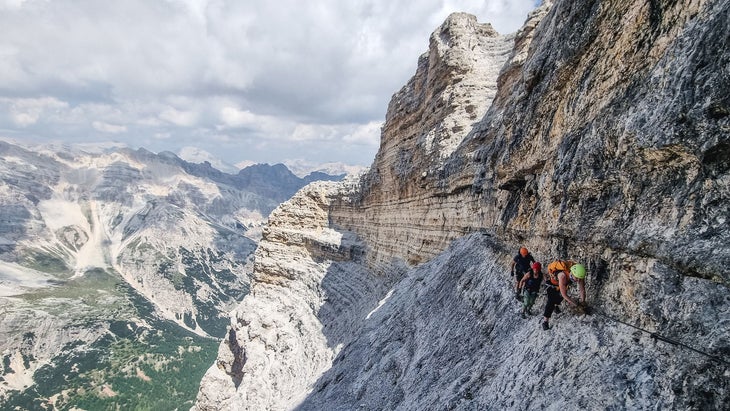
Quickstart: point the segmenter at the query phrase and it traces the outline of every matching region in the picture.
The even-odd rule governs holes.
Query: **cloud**
[[[116,134],[128,131],[126,126],[109,124],[109,123],[97,121],[92,122],[92,127],[96,130],[106,133]]]
[[[299,124],[295,127],[290,136],[287,140],[294,141],[314,141],[324,143],[331,141],[341,141],[347,144],[354,144],[372,146],[377,147],[379,139],[382,122],[375,121],[364,124],[348,124],[333,126],[334,125],[308,124]]]
[[[44,113],[52,113],[67,108],[69,104],[52,97],[43,97],[41,98],[22,98],[18,99],[0,98],[0,105],[6,107],[12,121],[17,126],[23,128],[37,123]]]
[[[0,10],[7,9],[5,10],[19,9],[23,4],[27,0],[4,0],[0,1]]]
[[[188,127],[192,126],[196,124],[198,119],[198,113],[194,111],[179,110],[172,107],[167,107],[159,114],[159,118],[174,125],[184,127]]]
[[[241,110],[235,107],[223,107],[220,113],[220,118],[224,125],[224,126],[236,128],[241,127],[253,127],[262,125],[276,120],[270,116],[257,115],[247,110]]]
[[[0,128],[57,139],[89,141],[109,132],[133,146],[178,151],[173,145],[197,145],[233,164],[247,158],[254,161],[298,156],[298,144],[313,143],[327,144],[315,156],[329,155],[328,161],[370,162],[377,148],[379,130],[389,99],[415,72],[418,56],[427,50],[429,36],[453,10],[476,14],[480,22],[490,21],[499,32],[517,31],[534,5],[534,0],[424,0],[419,2],[314,0],[309,1],[225,0],[188,0],[101,2],[66,0],[0,0],[0,79],[0,109]],[[359,145],[360,151],[344,146]]]
[[[383,123],[379,121],[375,121],[362,125],[357,125],[351,133],[347,134],[343,137],[343,142],[350,144],[356,144],[372,146],[376,147],[379,144],[381,128]]]

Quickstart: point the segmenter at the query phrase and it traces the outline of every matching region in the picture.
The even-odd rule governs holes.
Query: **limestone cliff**
[[[449,173],[450,159],[469,132],[482,118],[496,93],[497,78],[501,68],[509,58],[515,35],[500,36],[487,24],[478,24],[473,15],[453,14],[431,35],[429,52],[421,56],[415,76],[391,99],[382,133],[380,148],[368,174],[362,179],[362,187],[352,196],[344,197],[332,211],[333,221],[340,227],[358,232],[367,239],[373,249],[369,256],[373,260],[387,261],[394,257],[404,258],[411,263],[419,263],[438,253],[452,240],[478,225],[479,205],[461,189],[446,186],[435,180]]]
[[[432,36],[429,52],[421,58],[414,78],[391,100],[379,151],[369,172],[356,182],[303,191],[277,212],[287,220],[274,219],[256,254],[260,292],[252,293],[238,310],[218,361],[203,382],[197,408],[270,409],[722,409],[730,399],[730,296],[728,292],[730,256],[729,201],[730,142],[729,1],[546,1],[515,36],[502,37],[465,15],[452,15]],[[522,320],[508,284],[509,261],[520,245],[526,245],[540,261],[569,256],[588,266],[588,297],[595,315],[569,311],[554,317],[552,330],[542,331],[537,318]],[[258,327],[289,342],[260,349]],[[284,236],[278,234],[306,223],[308,235]],[[251,329],[247,317],[276,319]],[[311,218],[306,199],[316,199],[317,219]],[[222,384],[228,384],[226,394],[211,396]]]
[[[205,383],[201,385],[198,408],[207,410],[228,409],[288,409],[302,401],[308,392],[308,382],[313,383],[329,367],[346,340],[338,341],[339,336],[347,336],[392,284],[397,275],[369,271],[362,264],[363,244],[351,233],[342,233],[328,227],[328,211],[334,198],[343,195],[342,187],[334,183],[319,182],[310,184],[272,213],[255,256],[255,276],[250,294],[231,315],[231,330],[221,344],[218,361],[208,372]]]

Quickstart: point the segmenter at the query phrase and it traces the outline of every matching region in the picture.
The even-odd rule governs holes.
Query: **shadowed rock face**
[[[211,371],[202,384],[197,408],[296,409],[720,409],[730,400],[727,365],[730,360],[729,296],[730,232],[728,228],[730,105],[729,0],[709,1],[559,1],[536,10],[516,36],[503,39],[464,15],[453,15],[432,35],[430,51],[420,59],[415,77],[391,100],[379,151],[369,172],[360,181],[300,193],[271,217],[286,216],[275,230],[297,232],[298,225],[312,222],[305,199],[319,198],[320,228],[307,226],[305,236],[266,234],[262,244],[288,263],[263,260],[256,268],[264,280],[242,306],[249,308],[274,300],[278,319],[252,329],[246,320],[231,323],[250,369],[244,368],[244,382],[211,401],[218,384],[231,379]],[[540,329],[540,314],[523,321],[508,284],[509,262],[523,244],[544,264],[557,257],[570,257],[588,266],[587,292],[595,314],[589,317],[568,309],[552,318],[550,331]],[[332,244],[332,229],[350,240],[340,243],[340,259],[311,252],[317,243]],[[271,336],[284,329],[286,345],[268,344],[261,349],[259,328]],[[501,69],[499,77],[486,75],[476,68],[494,64]],[[501,41],[514,42],[513,50],[501,52]],[[543,297],[533,311],[542,311]],[[473,86],[489,82],[494,88]],[[303,317],[308,325],[296,328]]]

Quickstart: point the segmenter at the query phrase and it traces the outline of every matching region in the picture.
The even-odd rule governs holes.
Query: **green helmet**
[[[570,271],[573,276],[579,279],[584,279],[586,276],[586,271],[585,267],[581,264],[576,264],[571,267]]]

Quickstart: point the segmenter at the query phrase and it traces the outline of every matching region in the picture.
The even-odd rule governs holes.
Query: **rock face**
[[[512,51],[514,36],[500,36],[487,24],[478,24],[473,15],[453,14],[431,35],[429,52],[420,57],[416,75],[391,100],[383,129],[380,149],[369,172],[363,179],[361,189],[352,197],[347,198],[332,212],[336,222],[363,235],[374,248],[369,257],[386,261],[394,257],[404,258],[410,263],[418,263],[435,255],[450,241],[468,231],[475,224],[461,220],[479,211],[474,206],[464,203],[462,207],[451,207],[458,201],[459,193],[452,193],[448,204],[444,204],[444,193],[455,191],[447,187],[433,187],[434,178],[447,174],[448,160],[473,127],[484,115],[496,93],[497,75]],[[346,201],[353,201],[354,211]],[[454,219],[452,212],[463,216]]]
[[[231,315],[231,328],[227,337],[221,344],[218,362],[209,371],[199,393],[200,409],[235,409],[242,406],[251,409],[278,409],[291,408],[303,400],[308,388],[301,381],[315,381],[331,364],[341,347],[335,340],[357,323],[377,301],[377,296],[388,290],[389,281],[364,269],[361,263],[363,244],[349,233],[340,233],[328,227],[328,211],[333,197],[341,195],[340,189],[335,183],[312,183],[272,213],[255,256],[255,280],[251,293],[256,297],[245,299]]]
[[[730,205],[730,83],[727,23],[730,13],[730,0],[708,1],[569,1],[545,2],[514,37],[501,38],[466,15],[453,15],[433,34],[429,53],[421,58],[415,77],[391,100],[378,153],[369,172],[358,181],[325,188],[310,187],[274,213],[290,216],[265,235],[256,257],[256,292],[245,298],[217,362],[203,381],[196,409],[421,409],[722,409],[730,399],[730,331],[729,324]],[[523,321],[509,283],[509,261],[523,244],[544,264],[555,258],[572,258],[588,266],[587,292],[593,316],[568,308],[553,317],[550,331],[540,329],[541,314]],[[286,345],[263,345],[260,330],[285,337]],[[279,235],[306,223],[308,235]],[[274,300],[277,310],[252,314]],[[499,66],[498,78],[479,68]],[[326,198],[313,208],[302,199]],[[544,296],[533,310],[541,312]]]

